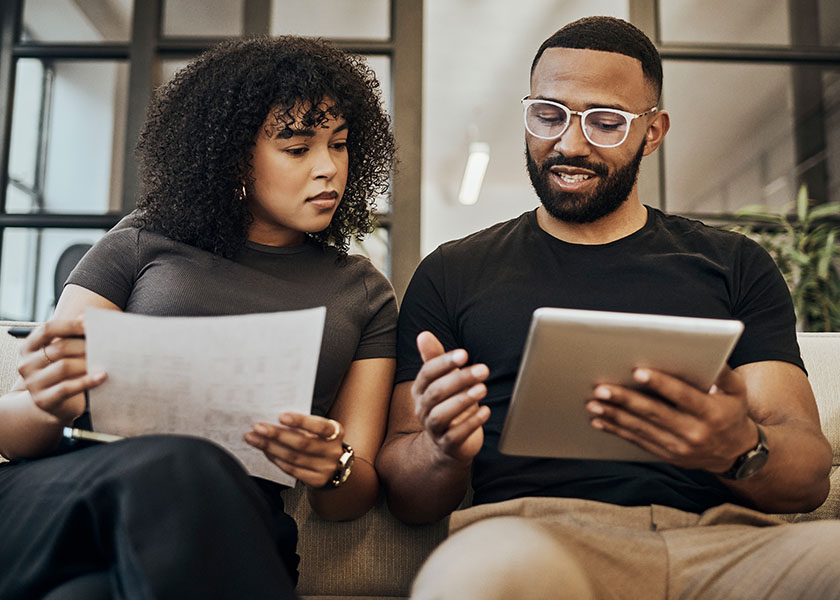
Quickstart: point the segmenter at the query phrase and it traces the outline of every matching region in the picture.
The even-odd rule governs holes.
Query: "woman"
[[[0,561],[7,575],[0,575],[0,598],[188,597],[253,598],[293,596],[290,580],[296,579],[296,526],[283,512],[277,484],[247,477],[236,462],[210,442],[182,436],[145,436],[64,453],[58,446],[65,425],[89,426],[84,392],[104,381],[106,374],[86,372],[83,311],[90,306],[153,315],[197,316],[265,312],[323,306],[328,307],[311,415],[280,414],[276,423],[256,423],[243,437],[279,468],[306,484],[312,508],[326,519],[351,519],[366,513],[378,495],[378,479],[372,463],[383,438],[394,365],[395,298],[387,280],[364,258],[346,255],[350,238],[370,232],[374,200],[387,188],[394,146],[388,118],[381,108],[376,78],[363,62],[323,42],[293,37],[228,41],[197,58],[156,93],[137,149],[145,191],[136,210],[97,243],[71,274],[51,320],[33,331],[22,346],[18,385],[0,400],[0,452],[13,462],[0,466]]]

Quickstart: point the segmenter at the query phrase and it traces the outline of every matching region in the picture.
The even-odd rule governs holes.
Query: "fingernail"
[[[286,425],[291,425],[295,422],[292,416],[288,414],[284,414],[279,417],[279,422]]]
[[[465,350],[460,349],[453,352],[452,357],[452,361],[455,363],[462,363],[467,360],[467,354]]]
[[[595,419],[591,421],[591,423],[592,427],[601,430],[605,429],[604,428],[603,424],[600,420],[596,419]]]
[[[481,385],[475,385],[468,390],[467,394],[470,398],[475,399],[479,399],[482,395],[483,390]]]
[[[258,423],[254,425],[254,431],[261,435],[269,435],[270,431],[270,430],[266,425],[259,423]]]
[[[97,383],[101,383],[102,382],[107,378],[107,374],[104,372],[100,372],[92,375],[93,380]]]
[[[594,391],[595,396],[600,399],[607,400],[611,398],[611,394],[610,389],[602,386],[598,386]]]
[[[592,413],[600,415],[604,413],[604,410],[602,406],[596,402],[589,402],[586,406],[587,410]]]
[[[486,366],[482,364],[478,365],[471,366],[470,372],[473,376],[478,377],[482,377],[487,374]]]
[[[634,372],[634,379],[641,383],[647,383],[650,379],[650,372],[645,369],[636,369]]]

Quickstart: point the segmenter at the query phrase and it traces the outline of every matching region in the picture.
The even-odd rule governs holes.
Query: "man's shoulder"
[[[509,220],[497,223],[461,238],[443,243],[438,248],[436,252],[450,256],[475,256],[475,252],[480,252],[499,247],[500,243],[514,238],[518,239],[530,230],[533,211],[529,211],[519,216]]]
[[[721,227],[709,225],[699,220],[680,215],[666,213],[658,209],[651,208],[654,232],[667,232],[674,236],[677,236],[684,241],[703,241],[714,244],[721,244],[729,246],[739,245],[748,240],[744,235]]]

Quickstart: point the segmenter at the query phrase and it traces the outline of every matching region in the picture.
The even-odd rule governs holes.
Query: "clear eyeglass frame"
[[[584,111],[575,111],[558,102],[544,99],[533,99],[526,96],[521,101],[523,108],[523,119],[526,130],[533,136],[541,139],[550,140],[559,138],[567,131],[570,124],[572,115],[580,116],[581,129],[588,142],[599,148],[613,148],[619,146],[627,139],[632,121],[643,116],[656,112],[659,108],[655,106],[645,111],[637,114],[612,108],[602,107],[591,108]],[[620,141],[610,144],[605,144],[594,141],[590,136],[585,125],[587,117],[596,113],[607,113],[622,116],[625,120],[625,126],[623,132],[623,136]],[[535,104],[547,104],[562,110],[566,114],[565,124],[559,132],[550,136],[540,135],[532,130],[528,122],[528,109]]]

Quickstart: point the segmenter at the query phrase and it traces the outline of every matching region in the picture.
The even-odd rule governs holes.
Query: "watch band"
[[[765,465],[769,456],[769,449],[765,435],[761,427],[757,423],[758,441],[756,445],[736,458],[731,468],[720,474],[721,477],[733,480],[743,480],[753,476]]]
[[[350,445],[342,442],[343,454],[339,457],[337,468],[332,478],[325,485],[320,488],[326,490],[335,489],[340,486],[349,478],[354,460],[354,450]]]

